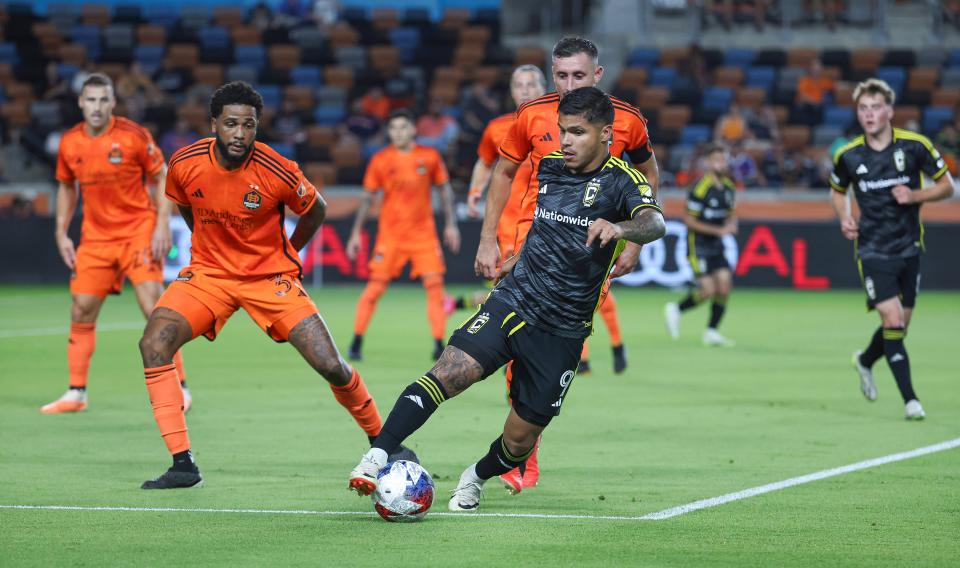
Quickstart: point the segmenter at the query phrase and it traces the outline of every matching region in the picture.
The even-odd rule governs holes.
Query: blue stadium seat
[[[745,86],[765,89],[769,91],[774,85],[776,80],[776,70],[771,66],[754,66],[747,68],[745,78]]]
[[[155,68],[159,66],[162,61],[164,54],[164,46],[160,45],[138,45],[134,51],[134,60],[146,67],[150,67]]]
[[[79,67],[75,65],[66,63],[60,63],[57,67],[57,74],[59,80],[65,80],[70,81],[76,74],[79,70]]]
[[[855,119],[855,112],[853,108],[848,107],[827,105],[824,109],[823,114],[822,124],[844,128],[851,124]]]
[[[638,47],[631,51],[627,57],[627,65],[630,67],[644,67],[649,68],[655,66],[659,62],[660,56],[660,51],[655,48]]]
[[[225,28],[218,26],[207,26],[199,29],[197,35],[201,45],[201,49],[205,50],[210,49],[224,49],[230,47],[230,37],[229,33]]]
[[[677,73],[675,68],[669,67],[658,67],[653,69],[648,80],[648,85],[652,87],[663,87],[672,88],[675,81]]]
[[[725,87],[709,87],[703,91],[702,104],[703,108],[713,111],[727,112],[733,99],[733,89]]]
[[[259,73],[257,68],[248,65],[240,64],[235,64],[227,67],[226,76],[226,81],[243,81],[249,84],[253,84],[256,83]]]
[[[258,45],[241,45],[234,48],[234,59],[237,64],[253,67],[259,71],[263,68],[265,60],[265,51],[263,47]]]
[[[15,44],[9,42],[0,43],[0,63],[7,63],[15,66],[19,64],[19,55]]]
[[[954,67],[960,66],[960,49],[955,49],[950,52],[949,58],[947,62],[947,66]]]
[[[322,77],[319,66],[313,65],[298,65],[292,69],[290,75],[292,83],[299,86],[306,86],[312,88],[319,88],[322,84]]]
[[[403,24],[408,25],[429,25],[430,21],[430,10],[425,7],[411,7],[405,9],[403,13],[402,20]]]
[[[927,107],[923,113],[922,128],[923,132],[929,136],[934,136],[939,130],[944,122],[952,120],[954,116],[953,109],[946,107]]]
[[[282,99],[280,86],[274,85],[260,85],[256,87],[263,100],[264,107],[278,109]]]
[[[1,84],[0,86],[0,104],[7,102],[7,99],[5,90]]]
[[[314,116],[316,122],[321,125],[331,126],[338,124],[343,121],[346,117],[345,109],[341,106],[321,106],[316,109]]]
[[[179,13],[176,6],[163,2],[152,2],[144,4],[142,15],[143,19],[149,24],[169,28],[173,27],[179,19]]]
[[[416,51],[420,46],[420,30],[412,27],[399,27],[390,31],[390,41],[400,52],[401,59],[403,63],[413,63],[416,55]]]
[[[754,60],[755,54],[753,50],[736,48],[737,49],[728,49],[724,54],[724,65],[745,68],[750,66]]]
[[[295,155],[296,153],[294,145],[288,143],[278,142],[274,142],[270,144],[271,148],[281,155],[290,160],[296,159]]]
[[[907,78],[907,74],[903,67],[880,67],[876,73],[877,77],[887,82],[898,96],[904,95],[903,94]]]
[[[684,145],[694,145],[708,142],[712,137],[712,129],[710,126],[699,124],[689,124],[682,129],[680,136],[679,144]]]
[[[88,58],[95,61],[99,59],[101,44],[100,36],[101,32],[99,27],[90,25],[79,25],[72,27],[69,34],[72,41],[83,45],[86,47]]]

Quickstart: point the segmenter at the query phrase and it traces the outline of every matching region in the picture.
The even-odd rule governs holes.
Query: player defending
[[[501,143],[500,154],[504,159],[499,160],[492,175],[476,262],[477,273],[488,278],[496,277],[501,260],[497,244],[497,226],[511,193],[512,180],[516,178],[521,164],[530,159],[534,171],[542,157],[560,149],[557,126],[557,108],[562,97],[571,90],[586,86],[597,86],[605,71],[598,63],[598,49],[590,40],[577,37],[566,37],[557,42],[552,51],[552,73],[556,90],[518,108],[516,120]],[[610,150],[612,155],[619,158],[626,153],[656,191],[658,170],[646,128],[646,121],[635,107],[611,97],[615,110],[614,132]],[[613,348],[614,372],[621,373],[626,369],[627,361],[622,341],[614,296],[605,292],[599,308],[610,335]],[[533,218],[538,189],[535,175],[531,175],[521,207],[522,214],[517,224],[517,237],[512,250],[520,251]],[[615,277],[631,272],[638,262],[639,246],[629,243],[610,276]],[[589,363],[584,352],[584,363],[579,370],[589,372]]]
[[[431,370],[406,388],[395,404],[380,435],[350,475],[349,487],[364,495],[376,489],[376,476],[395,447],[424,424],[440,404],[514,360],[514,376],[511,386],[512,405],[503,430],[484,457],[464,471],[448,505],[452,511],[476,511],[484,482],[522,464],[533,450],[539,435],[559,411],[572,385],[584,339],[590,334],[595,308],[610,269],[622,249],[622,238],[641,245],[662,237],[666,228],[651,188],[641,173],[609,154],[609,143],[614,133],[615,108],[609,97],[594,87],[573,90],[560,102],[558,141],[562,150],[544,156],[538,167],[539,194],[535,217],[524,249],[501,267],[506,275],[473,317],[453,334],[440,360]]]
[[[84,411],[87,407],[88,370],[96,344],[95,324],[107,294],[120,294],[125,279],[130,278],[140,310],[148,317],[163,292],[162,264],[171,247],[169,219],[172,204],[162,195],[167,166],[149,131],[129,119],[112,116],[116,101],[112,82],[108,76],[95,72],[84,81],[78,98],[84,121],[63,134],[58,157],[56,176],[59,183],[56,212],[56,243],[63,261],[73,272],[70,285],[72,298],[70,331],[67,349],[70,387],[62,397],[40,408],[42,413],[51,414]],[[78,187],[85,203],[80,246],[76,247],[67,232],[78,201]],[[192,403],[186,385],[180,351],[173,356],[186,408]],[[155,193],[151,198],[150,185]]]
[[[212,341],[232,314],[241,307],[275,342],[289,341],[305,360],[330,383],[335,399],[348,410],[372,441],[382,426],[375,402],[359,374],[341,357],[324,322],[301,284],[301,265],[297,252],[310,240],[325,218],[326,204],[295,163],[283,158],[268,146],[255,141],[263,104],[260,95],[244,82],[231,82],[219,88],[212,96],[210,107],[214,137],[203,139],[178,151],[171,159],[165,194],[176,204],[192,232],[192,262],[167,289],[149,319],[140,344],[146,382],[154,415],[166,445],[173,458],[173,466],[157,478],[143,483],[143,489],[163,489],[199,486],[203,479],[193,460],[172,355],[184,344],[202,334]],[[282,225],[287,207],[301,218],[289,240]]]
[[[392,112],[386,125],[391,145],[375,154],[368,165],[363,182],[366,192],[358,210],[347,247],[348,258],[356,259],[361,247],[361,232],[374,196],[378,192],[383,191],[377,238],[370,263],[370,278],[357,304],[354,335],[349,351],[350,360],[361,361],[363,339],[379,300],[392,280],[398,277],[407,263],[411,263],[411,278],[420,277],[426,293],[427,315],[434,344],[432,359],[438,359],[443,350],[447,316],[444,307],[444,258],[437,237],[431,201],[431,187],[439,188],[445,223],[443,239],[448,249],[455,253],[459,251],[460,237],[453,206],[453,194],[443,159],[435,149],[415,144],[416,130],[413,116],[406,108]]]
[[[859,375],[862,392],[869,402],[875,400],[877,395],[872,373],[873,364],[881,357],[885,357],[905,403],[905,415],[908,420],[923,420],[925,413],[913,389],[909,360],[904,341],[918,293],[920,274],[920,255],[924,247],[920,208],[922,203],[946,199],[954,193],[953,180],[943,159],[927,138],[919,134],[891,127],[895,94],[888,84],[879,79],[868,79],[857,86],[853,94],[858,120],[865,133],[839,149],[834,156],[834,170],[830,179],[832,202],[841,223],[841,231],[846,238],[853,240],[869,309],[876,309],[881,320],[866,349],[854,352],[853,363]],[[853,216],[845,193],[852,185],[860,212],[859,220]],[[922,189],[922,175],[935,181],[933,185]]]
[[[687,228],[688,260],[696,279],[697,288],[689,293],[679,304],[671,302],[666,305],[665,312],[666,326],[673,339],[679,339],[681,314],[708,300],[712,300],[710,318],[702,339],[705,346],[732,346],[733,342],[720,334],[717,329],[725,312],[732,285],[731,268],[724,255],[723,236],[737,233],[738,225],[734,210],[735,185],[728,175],[728,153],[722,145],[711,145],[706,152],[707,173],[697,182],[688,195],[684,222]]]

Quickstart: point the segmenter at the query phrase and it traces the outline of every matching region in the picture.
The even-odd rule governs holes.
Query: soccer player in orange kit
[[[88,369],[95,347],[95,323],[107,294],[120,294],[125,279],[131,279],[140,310],[148,317],[163,291],[162,264],[171,247],[169,220],[171,204],[162,194],[166,172],[165,162],[149,131],[129,119],[112,116],[116,101],[112,81],[108,76],[95,72],[84,81],[78,100],[85,120],[67,131],[61,139],[56,171],[58,183],[55,236],[59,253],[72,273],[70,289],[72,297],[71,322],[67,351],[70,387],[62,397],[40,408],[45,415],[87,410]],[[67,233],[77,204],[78,192],[82,195],[84,212],[80,245],[76,247]],[[186,408],[190,407],[191,397],[186,387],[181,355],[178,351],[174,356]],[[152,198],[148,186],[153,186],[156,194]]]
[[[386,290],[390,281],[398,277],[407,263],[411,264],[411,278],[421,278],[426,294],[428,322],[434,343],[432,356],[435,361],[443,351],[447,316],[444,306],[444,281],[445,265],[436,230],[431,201],[431,188],[439,188],[445,223],[442,239],[451,252],[459,252],[460,235],[453,207],[453,195],[447,170],[439,153],[435,149],[415,144],[416,131],[413,114],[405,108],[392,112],[387,122],[387,131],[391,144],[374,155],[368,165],[363,181],[365,196],[357,212],[347,247],[348,258],[355,259],[361,247],[361,232],[375,194],[382,191],[383,197],[378,226],[378,232],[371,259],[369,280],[357,303],[354,335],[349,351],[350,360],[361,360],[363,338],[380,298]]]
[[[588,38],[566,37],[557,42],[552,51],[552,71],[556,92],[545,95],[520,107],[515,121],[500,145],[500,159],[492,174],[482,230],[475,264],[476,274],[488,278],[496,278],[502,261],[497,244],[497,229],[500,217],[510,196],[511,186],[522,163],[529,161],[535,172],[542,157],[560,149],[558,119],[558,105],[565,94],[580,87],[597,86],[605,70],[598,63],[598,49]],[[658,182],[658,168],[644,119],[638,109],[611,96],[615,112],[613,139],[610,146],[610,154],[616,158],[626,154],[648,181],[655,194]],[[626,369],[626,358],[620,335],[613,295],[609,293],[609,279],[599,304],[599,311],[611,334],[615,372],[619,373]],[[539,190],[536,176],[531,176],[520,208],[523,214],[518,221],[518,236],[513,248],[519,252],[532,222]],[[638,261],[641,246],[628,242],[611,272],[611,278],[632,272]],[[519,470],[515,469],[501,477],[514,493],[523,488],[518,482]],[[536,485],[539,470],[533,470],[532,480],[522,479],[525,486]],[[578,372],[589,371],[585,352]],[[531,459],[535,464],[536,449]]]
[[[241,307],[276,342],[289,341],[305,360],[328,381],[337,401],[348,410],[371,440],[381,431],[381,418],[361,376],[341,357],[324,321],[301,284],[302,269],[297,251],[304,247],[325,219],[326,204],[313,185],[305,178],[296,163],[285,159],[267,145],[255,141],[263,105],[261,96],[244,82],[231,82],[219,88],[210,100],[213,136],[179,150],[171,159],[165,194],[175,203],[193,232],[191,263],[166,290],[149,319],[140,343],[146,382],[155,419],[174,464],[158,478],[144,482],[143,489],[164,489],[199,486],[204,481],[193,459],[172,356],[180,346],[202,334],[211,342],[232,314]],[[286,208],[301,217],[289,240],[283,228]],[[410,451],[403,459],[416,459]]]

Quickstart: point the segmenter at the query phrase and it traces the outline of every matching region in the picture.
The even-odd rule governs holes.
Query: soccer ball
[[[432,505],[434,493],[434,483],[428,472],[418,464],[412,461],[399,460],[388,463],[377,475],[377,488],[371,495],[375,509],[380,516],[389,522],[413,522],[422,519]]]

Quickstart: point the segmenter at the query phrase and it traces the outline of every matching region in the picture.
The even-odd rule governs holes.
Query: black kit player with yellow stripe
[[[860,378],[862,392],[868,400],[876,400],[877,393],[871,367],[882,356],[886,358],[904,401],[906,419],[924,419],[925,413],[913,389],[910,366],[904,340],[915,304],[920,282],[920,256],[924,246],[920,208],[922,203],[946,198],[953,194],[953,180],[942,157],[926,137],[916,133],[891,127],[895,94],[886,83],[877,79],[870,79],[858,85],[853,96],[859,121],[865,133],[839,149],[834,156],[834,169],[830,179],[832,199],[844,236],[855,241],[855,250],[869,309],[877,309],[882,325],[875,332],[867,349],[854,353],[853,362]],[[852,213],[847,193],[855,195],[860,213],[858,220]],[[934,183],[928,187],[923,187],[924,176]]]
[[[708,300],[712,300],[710,317],[702,338],[704,344],[714,346],[731,346],[732,342],[721,335],[717,329],[725,313],[727,302],[732,286],[732,275],[731,268],[724,254],[723,236],[737,233],[738,225],[734,210],[735,185],[728,175],[729,160],[726,149],[720,145],[712,145],[707,148],[705,156],[707,171],[688,193],[684,221],[687,228],[687,256],[696,281],[696,287],[679,303],[668,303],[665,308],[665,318],[668,331],[673,339],[679,339],[681,314]]]
[[[607,144],[613,131],[614,108],[608,96],[591,86],[569,92],[559,105],[560,151],[546,155],[539,165],[537,206],[531,230],[520,253],[505,262],[501,273],[505,275],[476,313],[454,332],[443,355],[432,370],[406,388],[397,401],[374,445],[351,474],[350,486],[362,493],[374,490],[377,472],[390,452],[423,424],[441,403],[493,373],[513,359],[512,407],[501,434],[491,445],[488,453],[464,472],[448,506],[453,510],[476,510],[483,482],[522,465],[533,450],[539,435],[561,408],[575,375],[584,339],[591,333],[594,312],[605,281],[626,239],[639,245],[661,238],[665,232],[663,217],[645,177],[622,160],[609,156]]]

